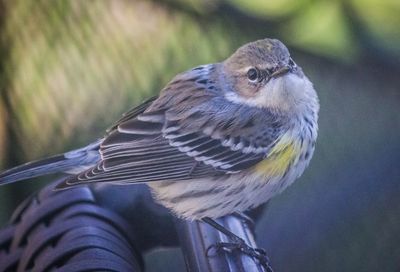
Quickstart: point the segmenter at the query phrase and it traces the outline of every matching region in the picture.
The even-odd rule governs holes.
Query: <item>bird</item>
[[[175,216],[188,220],[204,220],[213,223],[215,219],[236,212],[243,212],[259,206],[281,192],[296,180],[308,166],[314,152],[318,131],[319,100],[313,85],[301,68],[294,61],[285,45],[277,39],[267,38],[244,44],[225,60],[213,64],[201,65],[177,75],[155,96],[127,112],[113,125],[108,129],[103,137],[84,147],[45,159],[18,166],[0,174],[0,185],[51,173],[64,172],[71,174],[56,188],[63,189],[92,183],[123,184],[145,183],[149,186],[156,201],[168,208]]]

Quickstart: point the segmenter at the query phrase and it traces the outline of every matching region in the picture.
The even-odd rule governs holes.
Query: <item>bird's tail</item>
[[[12,183],[18,181],[40,176],[59,172],[74,173],[80,172],[87,168],[91,167],[100,160],[99,145],[100,147],[101,140],[100,140],[85,147],[61,154],[40,160],[27,163],[10,169],[0,173],[0,185]]]

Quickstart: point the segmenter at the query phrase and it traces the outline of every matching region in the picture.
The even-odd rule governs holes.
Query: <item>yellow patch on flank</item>
[[[272,176],[283,176],[290,164],[296,157],[300,152],[300,147],[291,140],[284,136],[279,141],[271,150],[267,157],[262,161],[255,166],[255,170],[258,174],[271,177]]]

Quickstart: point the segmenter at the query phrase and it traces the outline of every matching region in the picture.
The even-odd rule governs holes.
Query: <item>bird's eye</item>
[[[259,77],[259,73],[258,69],[254,68],[250,68],[247,73],[247,74],[248,79],[252,82],[255,82]]]

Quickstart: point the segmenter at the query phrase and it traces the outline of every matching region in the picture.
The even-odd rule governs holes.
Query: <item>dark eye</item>
[[[249,80],[253,82],[257,80],[259,77],[259,73],[258,69],[254,68],[250,68],[247,73],[247,76]]]

